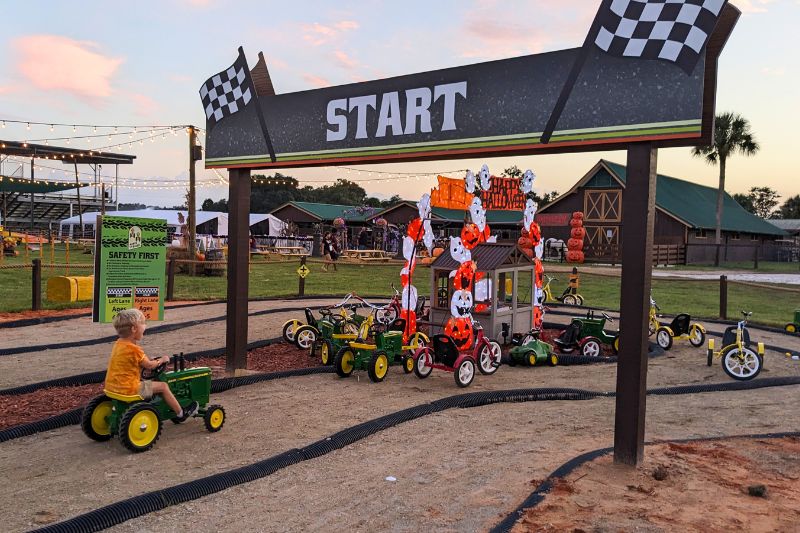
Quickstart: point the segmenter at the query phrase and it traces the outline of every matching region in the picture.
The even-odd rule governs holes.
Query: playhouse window
[[[452,289],[449,276],[449,272],[445,271],[438,271],[436,278],[436,294],[435,307],[444,309],[449,308]]]
[[[532,299],[533,275],[533,271],[519,271],[518,274],[517,301],[517,305],[520,307],[530,305]]]

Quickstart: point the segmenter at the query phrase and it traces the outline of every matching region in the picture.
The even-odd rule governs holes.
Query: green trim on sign
[[[453,150],[475,148],[488,148],[502,146],[511,146],[523,144],[539,144],[540,133],[509,136],[502,136],[486,138],[478,138],[456,142],[443,141],[364,148],[276,154],[276,162],[288,162],[386,155],[422,153],[432,151]],[[692,120],[690,121],[662,123],[644,126],[618,126],[600,129],[572,130],[563,130],[552,137],[551,143],[581,140],[624,138],[646,135],[697,133],[701,132],[701,121]],[[233,165],[271,162],[267,154],[243,158],[233,157],[207,159],[206,164],[229,164]]]

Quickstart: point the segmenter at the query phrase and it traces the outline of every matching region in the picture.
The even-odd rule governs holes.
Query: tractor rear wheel
[[[283,325],[282,330],[282,336],[285,341],[289,343],[294,343],[295,333],[298,328],[302,325],[299,320],[294,319],[288,321]]]
[[[424,348],[418,351],[414,361],[414,372],[417,377],[421,379],[427,378],[431,374],[433,367],[426,364],[430,349],[428,348]]]
[[[796,333],[798,329],[797,325],[793,323],[787,323],[785,326],[785,331],[788,333]]]
[[[154,406],[148,402],[141,402],[133,405],[127,410],[121,419],[119,433],[121,443],[129,450],[135,453],[143,452],[151,449],[159,437],[162,429],[162,423]]]
[[[589,357],[598,357],[602,354],[600,341],[594,337],[590,337],[589,339],[585,340],[581,346],[581,355]]]
[[[204,425],[208,432],[217,432],[223,427],[225,420],[225,412],[223,407],[219,405],[208,405],[204,417]]]
[[[304,350],[311,350],[318,337],[318,331],[313,326],[305,325],[296,330],[294,342],[297,347]]]
[[[81,427],[84,433],[91,439],[100,442],[106,441],[112,438],[110,427],[110,419],[112,412],[113,405],[111,400],[103,394],[92,399],[83,410],[81,421]]]
[[[376,351],[372,355],[368,369],[368,374],[371,381],[375,382],[379,382],[383,381],[388,371],[389,363],[386,353],[382,351]]]
[[[690,330],[690,334],[689,341],[692,346],[697,347],[702,346],[705,342],[705,334],[699,326],[695,324]]]
[[[467,357],[455,369],[454,376],[456,384],[462,388],[469,386],[473,380],[475,375],[475,364],[471,357]]]

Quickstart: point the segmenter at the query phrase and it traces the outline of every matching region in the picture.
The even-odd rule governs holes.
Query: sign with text
[[[166,220],[143,218],[103,216],[99,218],[95,266],[95,296],[93,321],[106,323],[111,322],[116,314],[123,309],[139,308],[148,320],[163,320],[164,313],[167,228]]]

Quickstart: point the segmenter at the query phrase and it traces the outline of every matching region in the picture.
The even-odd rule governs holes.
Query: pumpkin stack
[[[572,263],[584,263],[584,255],[583,248],[586,231],[583,225],[584,213],[579,211],[572,213],[572,218],[570,221],[570,238],[567,242],[567,248],[566,261]]]

